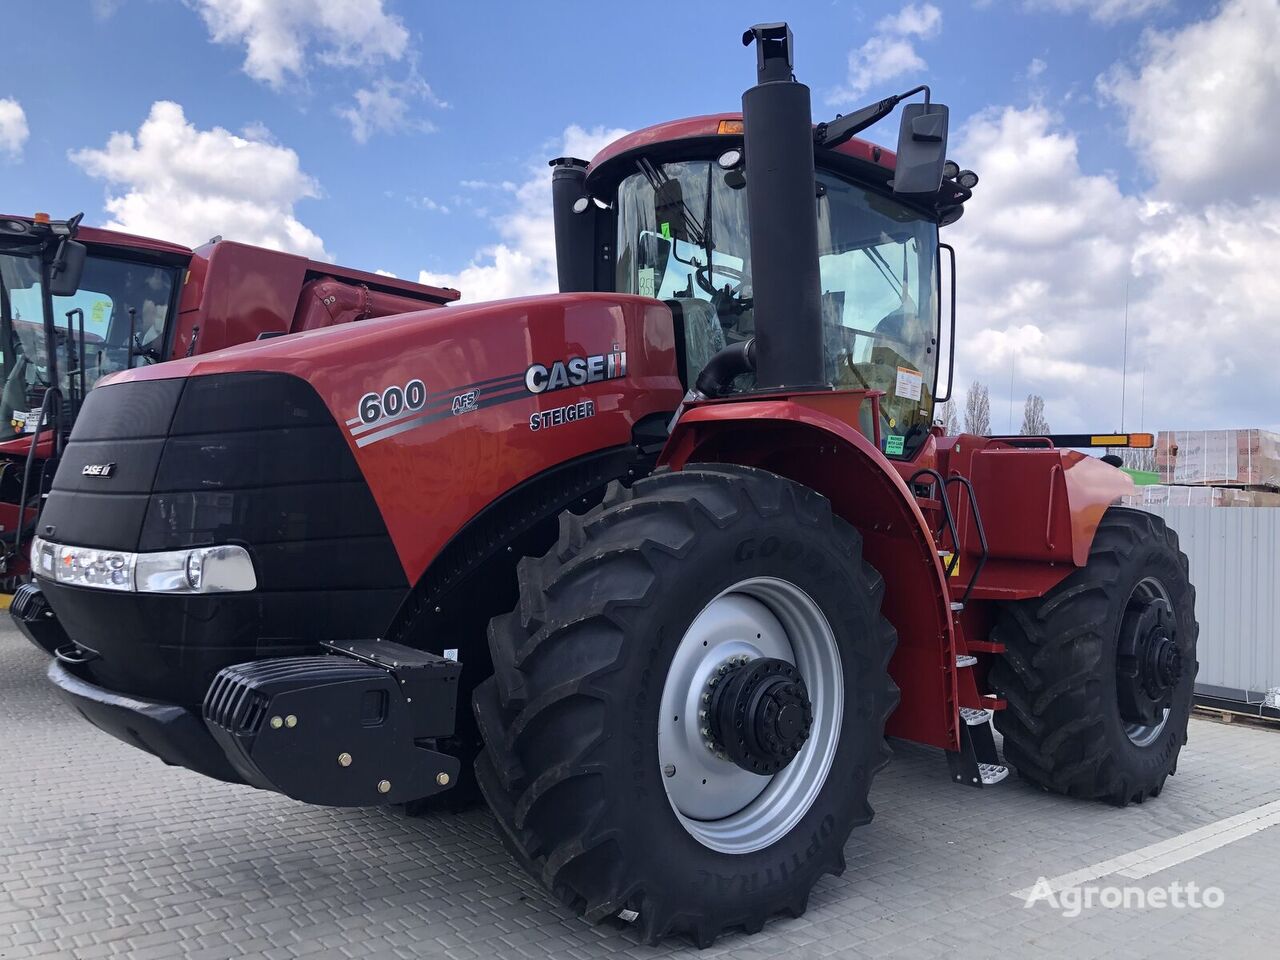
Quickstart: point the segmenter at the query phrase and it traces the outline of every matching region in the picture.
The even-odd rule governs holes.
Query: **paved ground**
[[[879,817],[848,844],[849,872],[820,882],[803,919],[774,921],[757,937],[730,936],[700,954],[675,941],[654,949],[640,944],[623,928],[589,926],[566,913],[509,862],[484,811],[414,820],[390,811],[343,811],[306,807],[276,795],[216,783],[164,765],[88,727],[44,687],[43,656],[19,637],[4,617],[0,645],[0,959],[34,956],[153,958],[320,957],[580,958],[697,956],[708,958],[937,956],[1084,957],[1275,956],[1280,930],[1280,828],[1267,829],[1136,882],[1113,877],[1098,881],[1158,888],[1189,881],[1221,888],[1226,902],[1217,910],[1110,910],[1096,906],[1071,920],[1044,902],[1027,909],[1011,892],[1259,807],[1280,797],[1280,732],[1196,720],[1179,771],[1159,800],[1123,810],[1055,798],[1012,780],[982,792],[951,786],[940,753],[903,744],[873,791]]]

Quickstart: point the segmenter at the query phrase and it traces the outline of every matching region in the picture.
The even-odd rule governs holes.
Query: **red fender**
[[[830,500],[835,512],[862,532],[865,557],[885,580],[883,612],[898,631],[899,641],[889,671],[901,690],[901,703],[888,722],[888,734],[951,750],[959,749],[956,637],[947,582],[931,532],[906,483],[887,460],[855,426],[866,393],[848,392],[709,403],[687,409],[676,424],[659,463],[677,470],[692,462],[726,462],[763,468],[820,492]]]

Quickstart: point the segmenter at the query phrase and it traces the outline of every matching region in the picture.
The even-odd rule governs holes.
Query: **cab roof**
[[[623,155],[649,147],[684,140],[721,136],[741,138],[741,127],[723,134],[719,132],[721,123],[727,121],[741,124],[742,114],[738,112],[712,114],[659,123],[628,134],[607,145],[589,163],[589,173]],[[853,138],[836,147],[832,152],[874,164],[890,172],[895,168],[896,156],[894,152],[865,140]]]
[[[153,253],[168,254],[190,257],[193,249],[178,244],[119,231],[95,227],[81,226],[77,232],[77,239],[85,243],[143,250]],[[33,223],[33,216],[0,214],[0,221],[17,221],[27,224]],[[14,228],[20,233],[21,227]]]

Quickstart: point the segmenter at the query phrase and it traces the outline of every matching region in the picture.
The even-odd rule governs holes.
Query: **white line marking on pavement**
[[[1089,881],[1114,874],[1131,879],[1140,879],[1199,856],[1280,823],[1280,799],[1244,812],[1093,865],[1049,879],[1048,887],[1055,893],[1078,886]],[[1033,891],[1044,892],[1042,887],[1026,887],[1010,894],[1025,901]]]

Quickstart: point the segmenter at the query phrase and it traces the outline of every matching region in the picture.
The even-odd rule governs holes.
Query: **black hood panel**
[[[225,665],[261,656],[311,652],[320,641],[381,635],[409,585],[379,511],[341,431],[309,383],[285,374],[252,373],[110,384],[92,390],[74,427],[41,518],[39,534],[58,543],[135,552],[174,550],[214,544],[240,544],[250,549],[259,586],[251,593],[196,596],[142,595],[76,588],[41,580],[42,588],[71,639],[102,655],[85,668],[97,681],[122,692],[172,702],[198,702],[215,673]]]

